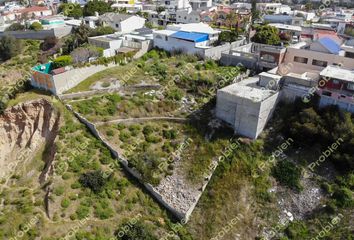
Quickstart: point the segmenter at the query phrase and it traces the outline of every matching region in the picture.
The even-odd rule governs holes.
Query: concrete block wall
[[[277,105],[281,98],[281,94],[280,92],[276,92],[275,94],[264,100],[261,104],[259,115],[259,119],[257,129],[257,131],[256,135],[258,136],[264,129],[269,120],[272,118],[274,111]]]
[[[113,63],[111,63],[106,66],[105,65],[101,65],[86,67],[73,69],[58,75],[54,75],[53,78],[54,80],[55,90],[54,94],[57,95],[61,94],[66,91],[78,85],[78,84],[94,74],[109,68],[117,66]]]
[[[254,139],[258,137],[265,127],[268,121],[269,121],[280,98],[279,92],[277,92],[271,96],[264,100],[259,102],[255,102],[249,99],[238,96],[222,91],[218,91],[217,93],[216,116],[226,122],[230,124],[234,129],[236,134],[238,134]]]

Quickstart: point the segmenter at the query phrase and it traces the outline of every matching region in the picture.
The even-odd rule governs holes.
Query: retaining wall
[[[144,186],[153,197],[162,205],[175,216],[179,219],[187,221],[189,217],[189,215],[180,212],[170,206],[165,202],[160,194],[154,190],[153,186],[147,183],[143,182],[140,174],[136,171],[128,166],[128,161],[121,156],[120,155],[105,139],[106,138],[102,137],[94,124],[90,122],[85,118],[78,113],[73,110],[71,106],[71,105],[66,104],[67,108],[74,113],[74,114],[78,119],[81,123],[85,124],[87,127],[95,137],[102,141],[102,142],[111,152],[115,158],[117,158],[127,172],[137,179],[140,183],[144,185]]]
[[[78,120],[86,126],[95,137],[102,141],[102,142],[110,151],[114,157],[118,159],[118,161],[122,164],[124,169],[130,174],[137,179],[156,200],[159,203],[170,212],[177,218],[182,222],[187,223],[192,213],[209,182],[218,164],[218,159],[213,161],[213,167],[209,173],[204,179],[204,181],[194,202],[190,205],[189,209],[185,212],[181,212],[170,206],[163,198],[160,193],[157,192],[151,184],[143,182],[141,175],[137,171],[133,169],[128,166],[128,161],[121,156],[110,144],[105,138],[101,136],[101,135],[97,129],[96,125],[90,122],[84,117],[79,114],[72,109],[71,105],[67,104],[66,103],[66,107],[78,118]]]
[[[39,40],[43,40],[48,37],[54,37],[61,38],[68,35],[72,32],[72,28],[73,27],[69,26],[68,27],[54,28],[55,29],[46,30],[32,31],[34,30],[18,31],[12,31],[0,32],[0,37],[7,35],[10,35],[18,39],[28,39]]]

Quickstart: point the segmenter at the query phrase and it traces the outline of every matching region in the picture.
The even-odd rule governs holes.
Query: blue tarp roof
[[[189,41],[198,42],[202,42],[208,40],[208,34],[201,33],[189,32],[181,31],[179,31],[175,33],[170,36],[172,37]]]
[[[319,41],[329,52],[333,54],[337,54],[339,53],[341,49],[340,45],[335,42],[335,41],[330,38],[326,37],[322,38],[320,38]]]

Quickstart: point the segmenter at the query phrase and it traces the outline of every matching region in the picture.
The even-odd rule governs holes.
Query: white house
[[[111,13],[106,13],[99,17],[100,21],[106,26],[110,26],[116,30],[116,31],[124,33],[128,33],[140,28],[144,27],[146,19],[138,16],[125,14],[116,13],[110,12]]]
[[[204,50],[212,47],[210,44],[216,41],[220,32],[213,29],[208,25],[203,23],[194,23],[192,24],[178,24],[168,25],[166,29],[162,30],[154,31],[153,35],[154,37],[154,46],[163,49],[167,51],[182,51],[189,54],[195,54],[203,52]]]
[[[85,16],[83,20],[85,25],[89,27],[94,29],[95,28],[98,26],[99,26],[99,17],[97,16],[87,16],[86,18]]]

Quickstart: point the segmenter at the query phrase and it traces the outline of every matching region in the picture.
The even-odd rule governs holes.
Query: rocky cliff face
[[[48,147],[53,143],[58,131],[60,115],[50,103],[44,99],[22,103],[6,110],[0,117],[0,178],[5,180],[6,183],[13,173],[14,174],[17,168],[24,164],[35,155],[36,152],[45,142]],[[51,165],[52,159],[44,159],[47,167],[49,161]],[[46,169],[42,174],[46,175],[49,169]],[[50,154],[47,158],[51,158]]]

